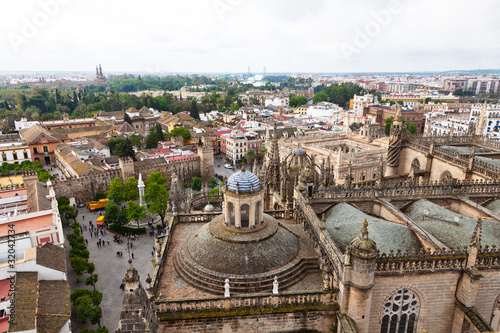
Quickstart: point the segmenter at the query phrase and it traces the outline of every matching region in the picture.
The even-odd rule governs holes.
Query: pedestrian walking
[[[99,242],[97,242],[97,247],[99,247]]]
[[[124,290],[125,289],[125,285],[123,282],[120,286],[120,289]]]
[[[131,257],[132,255],[132,259],[134,259],[134,254],[132,252]]]
[[[90,233],[91,239],[93,236],[92,232],[91,231]]]
[[[88,239],[85,239],[86,244],[88,245]]]
[[[153,252],[152,250],[151,255],[154,256],[154,251]]]
[[[107,242],[109,246],[109,239],[107,239]]]

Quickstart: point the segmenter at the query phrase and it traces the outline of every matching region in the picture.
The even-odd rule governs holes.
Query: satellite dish
[[[428,210],[424,210],[424,214],[427,215],[429,214],[429,211]]]
[[[455,216],[454,219],[455,222],[458,222],[459,221],[459,217],[457,216]]]

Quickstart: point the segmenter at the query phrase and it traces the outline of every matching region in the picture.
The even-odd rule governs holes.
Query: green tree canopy
[[[161,170],[150,174],[146,182],[145,193],[145,200],[148,204],[148,211],[152,214],[159,216],[163,225],[165,218],[166,214],[169,195],[169,192],[166,187],[167,177],[161,177]]]
[[[207,183],[208,187],[213,188],[217,186],[218,182],[216,178],[212,176],[213,177],[210,177]]]
[[[137,203],[133,201],[127,201],[127,206],[126,211],[127,219],[130,221],[136,221],[139,228],[139,220],[147,217],[147,215],[145,211],[145,207],[141,206]]]
[[[294,108],[305,104],[307,103],[307,100],[305,96],[291,96],[289,100],[289,106]]]
[[[122,226],[127,224],[128,222],[125,211],[121,210],[120,209],[119,205],[113,200],[109,200],[105,208],[105,215],[104,215],[107,223],[112,224],[119,226]]]
[[[170,132],[170,136],[181,136],[185,139],[189,139],[191,136],[191,135],[190,131],[182,127],[176,127]]]
[[[390,117],[384,120],[385,121],[385,125],[384,130],[386,136],[389,136],[390,134],[390,129],[394,120],[394,117]],[[416,132],[416,126],[414,123],[408,122],[404,119],[403,118],[402,122],[404,126],[406,123],[407,128],[407,132],[408,134],[412,134]]]
[[[149,133],[148,134],[145,139],[145,141],[146,149],[150,149],[155,148],[155,150],[158,146],[159,139],[158,132],[156,128],[157,127],[150,127]]]
[[[200,119],[199,115],[199,111],[198,104],[196,100],[197,99],[193,99],[191,103],[190,112],[190,116],[195,119]]]
[[[197,177],[193,177],[191,182],[189,186],[194,190],[196,191],[200,191],[202,186],[202,183],[201,178]]]

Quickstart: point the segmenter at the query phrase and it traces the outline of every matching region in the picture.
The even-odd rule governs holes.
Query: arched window
[[[441,174],[440,179],[440,181],[443,182],[450,182],[452,179],[452,177],[449,171],[445,171]]]
[[[349,147],[346,147],[346,153],[349,153]]]
[[[412,167],[416,173],[417,172],[420,171],[420,167],[421,168],[419,160],[415,158],[412,163],[411,165],[411,169]]]
[[[260,223],[260,205],[261,205],[260,201],[256,203],[255,208],[255,225],[261,224]]]
[[[393,294],[385,303],[382,316],[381,333],[414,333],[416,329],[418,317],[420,309],[420,302],[418,296],[411,290],[404,288]]]
[[[235,226],[235,211],[233,203],[229,202],[228,204],[229,212],[230,222],[230,226]]]
[[[250,214],[249,210],[249,205],[247,204],[243,204],[241,207],[241,228],[249,228],[249,218]]]

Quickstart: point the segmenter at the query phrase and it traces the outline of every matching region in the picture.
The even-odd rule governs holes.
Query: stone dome
[[[209,202],[204,208],[203,211],[207,213],[215,212],[214,211],[214,209],[213,204],[212,206]]]
[[[256,175],[250,172],[243,170],[232,175],[230,177],[227,182],[227,189],[234,192],[251,192],[258,191],[261,187],[260,182]]]
[[[355,238],[351,241],[351,245],[349,246],[351,253],[359,257],[366,258],[372,258],[376,256],[377,252],[376,243],[372,240],[368,238],[368,229],[367,231],[368,223],[366,219],[365,219],[362,225],[363,225],[359,236]]]
[[[292,150],[292,155],[297,156],[304,156],[306,153],[304,149],[300,147],[297,147]]]
[[[228,227],[224,223],[222,216],[217,217],[197,230],[185,239],[175,254],[174,265],[178,273],[190,284],[210,292],[219,293],[223,292],[224,281],[227,277],[231,282],[232,289],[236,292],[254,292],[270,290],[275,276],[285,285],[290,283],[294,275],[290,272],[303,269],[299,254],[300,244],[298,237],[287,229],[279,225],[277,220],[264,213],[264,224],[249,232],[240,232]]]

